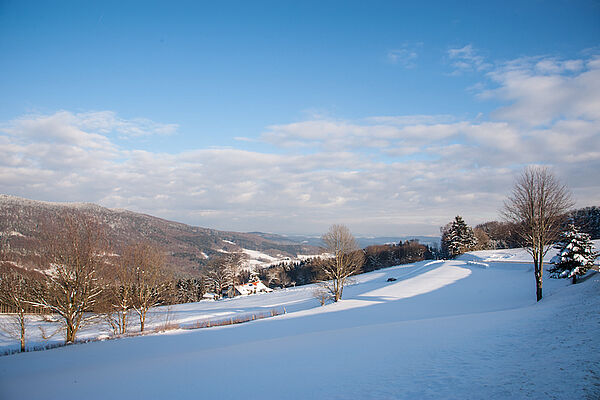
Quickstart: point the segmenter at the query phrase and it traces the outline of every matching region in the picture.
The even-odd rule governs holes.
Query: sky
[[[232,231],[259,231],[289,234],[321,234],[333,223],[344,223],[357,235],[434,235],[457,214],[472,225],[499,218],[499,212],[517,176],[527,164],[547,166],[571,191],[578,207],[600,204],[600,1],[397,2],[305,1],[242,2],[64,1],[0,1],[0,193],[47,201],[96,203],[111,208],[124,208],[194,225]]]

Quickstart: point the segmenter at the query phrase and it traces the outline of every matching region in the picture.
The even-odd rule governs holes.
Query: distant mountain
[[[117,247],[131,241],[146,241],[161,247],[168,252],[168,267],[178,275],[195,275],[199,273],[210,258],[223,252],[244,252],[253,259],[251,265],[258,265],[262,262],[270,262],[288,257],[292,258],[302,255],[318,254],[320,250],[314,246],[290,240],[281,236],[266,237],[259,234],[230,232],[192,226],[126,210],[105,208],[92,203],[57,203],[38,201],[0,194],[0,236],[5,244],[5,259],[10,260],[12,264],[28,269],[43,269],[39,255],[39,240],[42,235],[43,221],[65,211],[70,213],[93,217],[100,221],[111,241]]]
[[[428,246],[439,248],[440,241],[440,237],[432,236],[400,236],[396,237],[358,237],[357,240],[361,247],[365,247],[373,245],[404,242],[408,240],[418,240],[421,244],[430,245]]]
[[[419,240],[420,243],[428,245],[432,247],[439,247],[440,237],[432,236],[386,236],[382,237],[356,237],[357,242],[362,249],[368,246],[403,242],[407,240]],[[320,236],[296,235],[281,235],[258,232],[252,232],[252,234],[260,235],[262,237],[266,239],[285,241],[292,243],[297,243],[316,247],[323,246],[323,243]]]

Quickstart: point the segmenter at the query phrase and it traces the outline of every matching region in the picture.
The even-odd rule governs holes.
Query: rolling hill
[[[41,269],[45,268],[39,254],[39,242],[44,233],[44,221],[62,212],[92,217],[100,221],[115,248],[130,241],[146,241],[162,248],[168,253],[168,267],[177,275],[194,275],[199,273],[211,257],[223,252],[245,252],[251,259],[253,265],[271,262],[288,257],[293,258],[299,255],[320,254],[320,250],[314,246],[298,243],[281,236],[273,235],[266,237],[251,233],[230,232],[192,226],[122,209],[111,209],[88,203],[55,203],[31,200],[7,195],[0,195],[0,236],[3,240],[5,256],[14,265],[27,269]]]

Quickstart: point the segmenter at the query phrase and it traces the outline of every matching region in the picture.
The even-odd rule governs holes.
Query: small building
[[[264,285],[259,279],[258,281],[250,282],[240,285],[235,285],[235,295],[247,295],[259,293],[264,293],[271,292],[274,290]]]
[[[218,295],[214,293],[206,293],[202,296],[203,300],[216,300],[218,299]]]

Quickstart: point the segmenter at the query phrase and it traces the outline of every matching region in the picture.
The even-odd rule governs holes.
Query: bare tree
[[[290,267],[289,265],[282,265],[273,267],[269,270],[272,270],[271,275],[269,275],[269,279],[271,279],[277,284],[284,288],[292,285],[292,281],[289,275],[288,271]]]
[[[519,233],[533,259],[536,285],[536,293],[537,301],[542,300],[543,266],[543,258],[558,237],[561,225],[567,212],[573,205],[570,193],[567,188],[552,174],[548,168],[531,166],[525,169],[517,179],[511,193],[505,202],[502,212],[504,218],[508,221],[518,224],[519,228]]]
[[[12,312],[8,320],[0,324],[0,328],[9,335],[14,338],[20,339],[20,352],[25,351],[26,339],[26,324],[27,320],[26,311],[30,306],[30,296],[31,286],[26,278],[15,272],[10,272],[0,275],[0,304],[7,306]]]
[[[107,286],[106,291],[106,310],[105,314],[107,322],[109,323],[114,333],[118,335],[127,333],[129,322],[129,314],[133,308],[135,289],[134,281],[135,277],[134,271],[134,267],[128,258],[121,256],[114,269],[112,280]]]
[[[97,222],[88,218],[62,215],[63,222],[58,226],[54,225],[49,231],[49,237],[45,239],[46,253],[52,268],[47,275],[46,283],[35,295],[32,304],[43,307],[59,316],[65,331],[65,339],[68,344],[74,342],[78,331],[82,325],[94,318],[86,313],[92,309],[101,291],[97,278],[97,273],[103,262],[103,258],[106,254],[106,242],[103,230]]]
[[[150,308],[160,305],[162,301],[162,298],[168,289],[164,272],[165,254],[157,248],[147,243],[135,243],[127,247],[123,253],[124,262],[128,271],[126,274],[131,276],[132,289],[131,302],[131,306],[138,316],[140,323],[140,331],[144,332],[146,321],[147,313]]]
[[[229,283],[230,292],[227,294],[232,298],[235,293],[235,285],[241,284],[242,274],[243,276],[242,262],[244,259],[244,255],[241,253],[226,253],[224,257],[225,268],[229,270],[229,276],[231,279]]]
[[[335,302],[339,301],[342,297],[344,287],[347,281],[350,276],[359,272],[364,262],[364,255],[350,231],[345,225],[334,224],[329,229],[322,237],[327,252],[331,254],[331,258],[326,260],[320,264],[320,269],[325,279],[329,280],[327,287],[331,293],[332,297]]]
[[[317,299],[319,302],[321,306],[323,306],[329,301],[332,299],[332,294],[327,285],[323,283],[320,283],[314,288],[313,293],[313,297]]]
[[[231,274],[231,270],[227,268],[227,265],[225,261],[225,257],[221,256],[219,257],[211,258],[209,261],[204,273],[207,284],[211,291],[214,291],[216,295],[220,298],[224,290],[228,288],[232,279]]]
[[[221,297],[224,290],[228,289],[230,291],[229,295],[231,295],[235,285],[238,281],[241,270],[242,255],[238,253],[225,253],[210,260],[204,274],[207,281],[212,290],[214,290],[219,297]]]
[[[275,267],[266,268],[265,271],[266,281],[269,286],[273,284],[279,283],[280,279],[279,278],[279,273],[280,267],[277,267],[273,266]]]
[[[474,235],[477,243],[474,248],[474,250],[486,250],[490,249],[491,245],[491,241],[487,233],[482,229],[476,226],[473,230]]]

